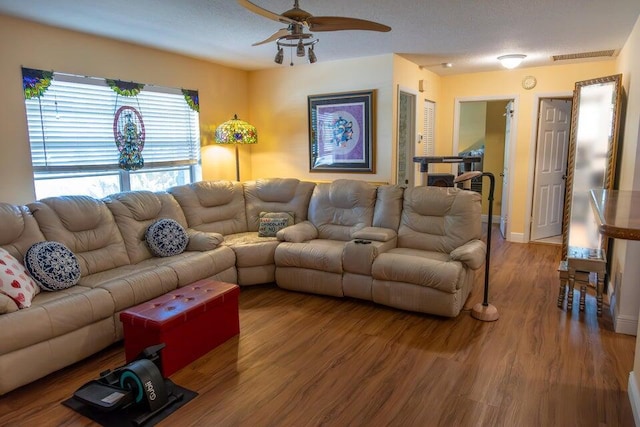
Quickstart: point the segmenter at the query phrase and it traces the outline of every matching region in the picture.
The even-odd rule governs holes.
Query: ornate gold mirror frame
[[[576,82],[573,98],[572,115],[567,167],[564,212],[563,216],[562,251],[563,257],[567,256],[569,246],[589,247],[606,249],[606,242],[596,246],[592,239],[599,239],[596,225],[593,221],[592,212],[589,202],[589,190],[593,188],[613,189],[616,165],[617,144],[622,94],[621,82],[622,74],[583,81]],[[576,238],[571,238],[570,233],[573,227]],[[578,237],[578,229],[582,235]]]

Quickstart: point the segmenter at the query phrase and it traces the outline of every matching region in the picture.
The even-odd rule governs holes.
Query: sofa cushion
[[[248,231],[245,210],[245,203],[242,184],[238,182],[224,181],[204,181],[196,183],[173,187],[168,190],[178,202],[184,213],[188,227],[199,231],[220,233],[224,236],[231,234]]]
[[[0,331],[8,331],[1,335],[0,344],[0,354],[4,354],[42,343],[49,346],[53,338],[73,332],[93,323],[106,319],[113,319],[114,309],[114,302],[108,291],[101,289],[89,289],[82,286],[76,286],[55,292],[41,292],[33,299],[31,308],[0,316]],[[86,341],[84,345],[89,345],[96,338],[88,334],[81,338]],[[113,320],[111,320],[111,330],[113,335]]]
[[[0,203],[0,246],[7,250],[11,255],[22,261],[29,247],[35,243],[46,240],[32,214],[26,206],[18,206],[5,203]]]
[[[376,195],[376,187],[370,183],[354,180],[340,179],[332,182],[318,184],[315,188],[310,201],[308,214],[309,220],[318,230],[318,238],[347,241],[351,239],[354,232],[372,225]]]
[[[4,294],[0,293],[0,315],[15,312],[19,310],[19,308],[15,301],[11,298]],[[37,286],[35,287],[39,289]]]
[[[342,262],[342,255],[346,242],[336,240],[316,239],[303,243],[299,243],[281,242],[276,249],[275,254],[275,262],[278,268],[283,267],[294,267],[315,270],[319,270],[331,273],[343,273]]]
[[[191,251],[205,251],[212,250],[218,247],[224,240],[224,236],[218,233],[210,232],[210,233],[198,231],[192,229],[188,229],[187,232],[189,240],[186,250]]]
[[[155,222],[162,219],[170,219],[176,221],[182,228],[187,229],[187,223],[181,208],[173,196],[165,192],[155,192],[140,190],[113,194],[103,200],[112,213],[116,223],[122,235],[128,256],[133,265],[158,255],[153,253],[145,237],[149,227]]]
[[[34,244],[29,248],[25,257],[25,266],[34,279],[43,290],[51,291],[55,291],[68,288],[75,285],[80,278],[80,269],[77,258],[67,247],[60,243],[46,241]]]
[[[187,246],[189,240],[186,231],[179,223],[174,220],[165,218],[154,222],[147,229],[145,236],[146,241],[152,253],[156,256],[165,257],[177,255],[183,252]]]
[[[398,246],[423,250],[441,252],[448,254],[457,248],[474,239],[480,239],[482,234],[481,221],[481,195],[476,192],[447,187],[424,186],[409,188],[404,191],[403,211],[398,232]]]
[[[302,181],[292,178],[267,178],[243,183],[245,203],[246,216],[248,231],[258,231],[260,215],[261,212],[291,212],[294,216],[295,222],[301,222],[307,219],[308,207],[309,201],[316,183]]]
[[[41,290],[29,275],[23,265],[17,259],[12,256],[5,250],[0,247],[0,293],[9,297],[16,303],[19,308],[26,308],[30,307],[32,298]]]
[[[377,280],[406,283],[414,285],[433,288],[443,292],[454,293],[463,285],[464,267],[462,263],[457,261],[450,261],[448,254],[407,248],[394,248],[377,256],[374,260],[371,273],[373,278]]]
[[[55,241],[63,244],[71,250],[77,258],[83,276],[107,270],[130,263],[124,241],[112,214],[107,207],[104,202],[87,196],[61,196],[43,199],[28,205],[29,209],[33,214],[46,240]]]

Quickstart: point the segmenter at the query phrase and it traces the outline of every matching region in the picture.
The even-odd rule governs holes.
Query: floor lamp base
[[[481,303],[478,303],[473,306],[471,313],[471,316],[479,320],[489,322],[498,320],[499,314],[495,306],[489,304],[485,306]]]

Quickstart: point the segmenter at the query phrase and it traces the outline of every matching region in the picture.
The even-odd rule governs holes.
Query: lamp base
[[[471,313],[471,316],[479,320],[489,322],[498,320],[499,314],[495,306],[489,304],[486,306],[481,303],[478,303],[473,306]]]

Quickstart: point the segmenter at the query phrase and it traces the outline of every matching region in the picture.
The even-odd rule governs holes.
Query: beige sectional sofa
[[[422,187],[407,189],[390,185],[376,186],[362,181],[344,180],[318,184],[296,180],[275,178],[248,182],[212,181],[174,187],[162,192],[135,191],[116,194],[100,200],[84,196],[53,197],[22,206],[0,203],[0,246],[21,261],[32,244],[44,241],[61,242],[76,255],[81,272],[78,284],[65,290],[37,293],[30,308],[20,309],[12,299],[0,293],[0,395],[82,359],[123,338],[119,312],[202,278],[212,278],[245,286],[273,282],[282,288],[328,295],[360,298],[403,309],[445,316],[457,316],[470,292],[475,271],[484,264],[485,247],[481,239],[480,194],[454,188]],[[173,219],[186,230],[190,240],[184,253],[167,257],[154,257],[145,240],[145,230],[161,218]],[[276,237],[258,237],[260,218],[262,212],[287,212],[295,224],[278,231]]]

